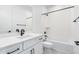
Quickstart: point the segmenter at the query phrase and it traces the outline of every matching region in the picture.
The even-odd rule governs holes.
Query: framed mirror
[[[27,31],[31,30],[32,18],[32,7],[27,5],[0,5],[0,34],[5,33],[12,32],[16,32],[17,27],[19,29],[25,29]]]

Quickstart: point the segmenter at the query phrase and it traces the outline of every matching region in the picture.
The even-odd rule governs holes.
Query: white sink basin
[[[34,36],[30,34],[25,34],[25,35],[17,37],[18,38],[22,39]]]
[[[25,36],[21,36],[17,38],[19,38],[23,39],[28,37],[32,37],[29,35]]]

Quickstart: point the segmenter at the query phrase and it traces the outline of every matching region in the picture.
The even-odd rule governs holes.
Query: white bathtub
[[[59,41],[52,40],[48,40],[44,42],[43,45],[43,46],[52,50],[53,51],[54,49],[54,53],[56,50],[56,53],[63,54],[73,54],[74,52],[74,48],[75,44],[74,41],[70,42],[66,42],[68,43]],[[50,42],[50,44],[46,44],[46,42]]]

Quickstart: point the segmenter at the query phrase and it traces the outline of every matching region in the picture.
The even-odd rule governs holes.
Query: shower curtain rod
[[[68,7],[56,10],[45,13],[40,14],[43,15],[49,16],[47,15],[54,12],[55,12],[64,10],[72,8],[76,7],[75,6],[72,6]],[[25,18],[28,19],[33,18],[31,17],[27,17],[29,18]]]
[[[72,6],[68,7],[56,10],[45,13],[41,14],[44,15],[49,14],[55,12],[64,10],[69,9],[74,7],[76,6]]]

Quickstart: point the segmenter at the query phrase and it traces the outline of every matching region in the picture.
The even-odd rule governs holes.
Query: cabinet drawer
[[[22,44],[18,44],[11,46],[7,47],[0,51],[0,54],[16,54],[22,51],[23,49],[22,48]]]
[[[23,47],[24,45],[24,50],[29,48],[33,46],[35,44],[41,41],[42,40],[41,37],[37,37],[39,38],[32,39],[28,41],[25,41]]]

